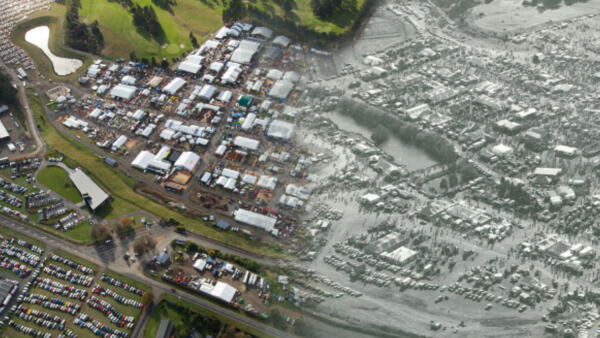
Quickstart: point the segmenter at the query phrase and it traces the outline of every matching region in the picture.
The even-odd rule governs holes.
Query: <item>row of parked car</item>
[[[128,334],[124,332],[117,330],[105,325],[99,321],[93,320],[87,314],[81,313],[78,317],[74,319],[74,324],[92,331],[95,335],[104,337],[105,338],[127,338]]]
[[[126,283],[113,278],[103,273],[101,277],[101,280],[112,285],[122,288],[128,291],[141,296],[144,294],[144,291]]]
[[[8,323],[9,326],[18,331],[30,336],[34,337],[51,338],[52,334],[48,332],[43,332],[39,330],[36,330],[30,327],[20,324],[17,323],[12,320],[11,319]]]
[[[107,288],[103,288],[98,284],[96,284],[92,290],[92,293],[99,294],[103,296],[107,296],[111,297],[121,304],[128,305],[137,308],[141,308],[142,304],[139,302],[122,296],[111,290]]]
[[[53,264],[48,264],[43,271],[48,274],[54,277],[61,279],[66,280],[74,284],[80,285],[86,287],[92,286],[93,281],[93,277],[89,276],[82,275]]]
[[[60,299],[56,298],[51,298],[44,295],[38,294],[32,294],[26,293],[25,297],[22,298],[22,302],[39,305],[45,308],[75,315],[79,311],[81,307],[79,304],[64,301]]]
[[[23,262],[36,268],[42,259],[38,256],[25,250],[18,247],[12,245],[6,242],[2,242],[0,245],[0,255],[7,257],[10,257],[18,259]]]
[[[66,320],[58,316],[50,314],[46,312],[35,309],[25,307],[20,303],[17,308],[16,314],[19,318],[25,321],[33,321],[37,325],[46,327],[52,329],[64,330]]]
[[[22,194],[26,193],[28,189],[25,187],[17,184],[11,183],[2,178],[0,178],[0,187],[13,193]]]
[[[49,205],[54,204],[60,201],[58,198],[52,196],[46,192],[38,192],[36,193],[31,193],[26,195],[26,207],[29,209],[35,209],[44,207]]]
[[[22,200],[19,198],[9,193],[0,190],[0,201],[7,203],[13,207],[17,208],[21,208],[23,204]]]
[[[28,249],[41,256],[44,252],[44,250],[39,247],[28,242],[20,239],[11,238],[7,240],[10,244],[16,244],[23,247]],[[0,239],[4,239],[1,235]]]
[[[123,314],[118,311],[109,303],[105,301],[94,296],[91,296],[87,301],[87,305],[99,311],[105,315],[111,322],[119,327],[127,326],[127,328],[133,328],[133,324],[135,320],[135,316],[127,316]]]
[[[87,297],[88,293],[87,291],[68,285],[66,285],[54,280],[46,278],[39,278],[34,280],[34,285],[38,288],[42,289],[55,294],[61,295],[68,298],[75,299],[83,300]]]
[[[25,278],[30,275],[31,269],[24,264],[11,258],[4,256],[0,255],[0,268],[6,269],[11,271],[17,275],[21,278]]]
[[[54,254],[53,254],[49,257],[53,260],[68,266],[71,268],[75,269],[87,275],[92,274],[94,270],[86,266],[75,262],[61,256]]]

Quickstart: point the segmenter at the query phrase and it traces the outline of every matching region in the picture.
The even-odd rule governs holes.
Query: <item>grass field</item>
[[[13,42],[24,49],[33,60],[39,72],[47,78],[65,81],[72,81],[77,79],[91,64],[92,60],[85,55],[64,47],[61,43],[58,32],[61,25],[64,19],[65,11],[65,7],[61,5],[53,4],[50,11],[42,11],[32,14],[29,19],[20,23],[15,27],[12,37]],[[47,25],[50,30],[49,48],[55,55],[63,57],[79,59],[83,61],[83,66],[73,73],[66,76],[58,76],[54,71],[52,64],[45,54],[37,47],[25,41],[24,37],[26,32],[31,29],[42,25]]]
[[[199,41],[206,40],[210,33],[214,32],[222,25],[221,18],[222,7],[219,2],[195,0],[178,0],[177,5],[173,7],[173,14],[154,5],[151,0],[132,0],[141,6],[152,6],[164,31],[166,41],[160,42],[140,34],[133,24],[132,15],[118,3],[105,0],[81,0],[80,18],[89,23],[98,20],[106,45],[103,54],[111,56],[128,58],[133,50],[138,57],[155,57],[158,61],[165,57],[169,59],[178,56],[192,48],[188,33],[192,32]]]
[[[106,219],[113,219],[123,215],[137,211],[144,210],[165,219],[172,218],[185,225],[187,230],[257,253],[277,257],[283,257],[274,247],[248,240],[239,234],[226,233],[219,231],[200,219],[191,218],[141,195],[137,194],[133,189],[135,182],[132,178],[125,176],[119,169],[107,166],[103,162],[103,158],[94,153],[83,145],[63,135],[48,121],[43,113],[43,103],[28,89],[28,97],[37,122],[40,133],[46,143],[49,153],[58,149],[63,153],[68,155],[73,164],[83,168],[90,177],[106,191],[112,198],[107,209],[103,210],[101,216]]]
[[[66,171],[60,167],[52,166],[48,166],[39,171],[37,177],[37,181],[41,184],[62,196],[66,199],[74,203],[78,203],[82,201],[81,195],[74,185],[72,183]]]

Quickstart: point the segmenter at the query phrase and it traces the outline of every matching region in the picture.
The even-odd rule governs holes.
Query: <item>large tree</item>
[[[245,16],[246,12],[246,8],[244,3],[240,0],[230,0],[229,4],[222,14],[222,18],[225,23],[229,23],[237,21],[241,19]]]

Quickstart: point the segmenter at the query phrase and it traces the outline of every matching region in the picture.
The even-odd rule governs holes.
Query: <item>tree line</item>
[[[0,105],[5,104],[11,105],[17,103],[17,90],[13,87],[9,77],[5,73],[0,73]]]
[[[133,15],[133,22],[137,29],[138,29],[144,33],[150,34],[154,38],[158,40],[164,39],[164,32],[162,27],[159,22],[153,7],[148,5],[148,6],[141,7],[137,4],[131,7],[131,12]]]
[[[458,158],[457,154],[452,143],[436,133],[424,130],[420,130],[415,124],[392,116],[387,112],[361,102],[348,98],[342,98],[337,106],[337,110],[342,114],[350,117],[360,124],[371,130],[376,131],[386,130],[391,135],[397,137],[404,142],[417,145],[432,157],[442,163],[452,163]]]
[[[345,12],[351,12],[357,9],[357,0],[311,0],[311,7],[315,15],[321,18],[327,18],[338,13]]]
[[[79,20],[79,9],[81,6],[80,0],[71,0],[68,7],[66,17],[66,35],[65,33],[66,44],[72,48],[83,51],[98,54],[104,46],[104,39],[102,33],[99,28],[99,24],[97,20],[90,24],[85,24]]]

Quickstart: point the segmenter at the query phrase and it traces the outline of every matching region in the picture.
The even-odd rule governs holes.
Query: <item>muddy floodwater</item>
[[[49,39],[50,31],[48,26],[40,26],[31,29],[25,33],[25,40],[41,49],[45,55],[49,58],[57,75],[62,76],[68,75],[74,72],[82,66],[83,62],[79,59],[65,58],[57,56],[50,51],[48,43],[49,43]]]
[[[391,135],[388,140],[383,144],[380,147],[384,152],[392,156],[398,164],[404,164],[409,171],[425,168],[436,164],[436,161],[430,157],[427,153],[413,145],[407,144],[401,140]],[[369,129],[358,124],[351,118],[343,115],[337,112],[328,113],[326,116],[342,130],[355,133],[360,134],[366,138],[370,138],[371,132]]]

